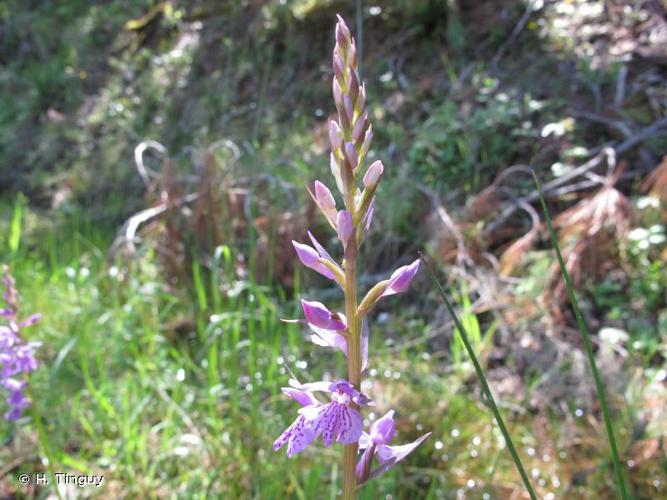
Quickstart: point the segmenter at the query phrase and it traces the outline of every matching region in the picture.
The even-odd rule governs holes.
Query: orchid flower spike
[[[355,498],[357,486],[386,471],[402,460],[427,438],[428,433],[412,443],[401,446],[390,446],[395,430],[392,411],[371,425],[369,434],[363,433],[361,409],[372,402],[361,391],[363,372],[367,368],[370,332],[367,313],[383,297],[406,291],[419,268],[418,260],[393,272],[389,278],[376,284],[359,304],[357,300],[357,279],[359,250],[369,232],[375,211],[377,189],[386,167],[379,160],[365,167],[373,135],[366,104],[367,93],[365,84],[359,79],[356,43],[344,20],[338,15],[332,59],[333,72],[332,89],[337,116],[328,125],[330,146],[330,170],[343,200],[343,206],[337,206],[332,192],[319,180],[315,181],[312,197],[343,245],[343,260],[339,265],[309,231],[310,245],[296,241],[292,242],[298,257],[303,265],[336,282],[344,293],[345,314],[333,312],[320,302],[301,300],[311,343],[343,352],[347,359],[347,380],[301,384],[293,380],[282,391],[301,405],[298,416],[274,442],[274,449],[278,450],[286,445],[288,457],[301,452],[320,435],[326,448],[336,441],[345,445],[343,469],[343,498]],[[313,395],[317,391],[330,394],[331,402],[323,403]],[[356,459],[359,449],[364,450],[358,464]],[[377,468],[372,468],[374,457],[378,462]]]

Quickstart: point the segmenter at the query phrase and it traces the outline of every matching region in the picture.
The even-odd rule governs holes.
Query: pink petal
[[[307,391],[289,387],[282,388],[282,392],[298,402],[301,406],[305,406],[316,405],[320,404],[318,400],[309,392]]]
[[[299,243],[293,240],[292,243],[299,258],[303,265],[317,272],[330,279],[334,279],[335,277],[331,271],[319,261],[320,255],[314,249],[307,245]]]
[[[314,334],[309,337],[312,342],[319,346],[336,348],[340,349],[347,357],[347,341],[345,337],[335,331],[323,329],[312,325],[308,325]]]
[[[324,446],[329,447],[333,442],[335,438],[335,431],[337,424],[340,404],[334,402],[317,407],[317,412],[309,411],[307,417],[304,418],[310,418],[312,428],[315,435],[317,436],[321,435]]]
[[[391,275],[386,289],[382,296],[388,296],[406,291],[419,268],[419,258],[409,265],[400,267]]]
[[[337,226],[338,236],[343,245],[346,249],[350,239],[354,233],[354,229],[353,220],[351,214],[346,210],[342,210],[338,213],[337,222]]]
[[[421,444],[425,440],[429,437],[431,433],[427,433],[411,443],[399,446],[393,446],[381,445],[377,447],[376,454],[381,463],[380,466],[373,470],[368,478],[370,479],[374,478],[393,468],[398,462],[404,459]]]
[[[366,448],[360,460],[355,468],[355,475],[357,480],[360,484],[366,481],[364,477],[366,471],[370,471],[371,464],[375,451],[374,447]]]
[[[289,383],[291,387],[301,390],[311,392],[331,392],[331,382],[324,381],[308,383],[302,384],[294,379],[290,379]]]
[[[311,425],[314,433],[322,436],[322,440],[325,447],[329,447],[334,441],[350,444],[357,442],[362,432],[363,420],[359,412],[348,407],[347,405],[333,401],[327,405],[319,406],[318,413],[312,421]]]
[[[360,450],[361,449],[365,449],[369,447],[372,443],[369,434],[364,431],[362,431],[362,433],[359,439],[358,445]]]
[[[386,445],[391,442],[395,434],[395,426],[393,418],[394,410],[391,410],[382,417],[374,422],[373,423],[370,428],[370,439],[377,445]]]
[[[41,318],[41,314],[37,313],[30,316],[19,324],[20,328],[32,326],[37,323]]]
[[[330,261],[336,265],[342,272],[342,269],[331,256],[327,251],[315,238],[309,230],[308,233],[309,237],[314,247],[322,258],[326,259]]]
[[[362,431],[363,425],[363,419],[358,411],[345,406],[342,414],[344,418],[342,420],[340,424],[340,431],[337,440],[339,442],[347,444],[352,444],[358,441]]]
[[[307,301],[302,299],[301,302],[305,317],[309,323],[317,327],[329,330],[344,330],[347,328],[346,324],[340,321],[337,316],[335,317],[322,303],[314,301]]]
[[[312,441],[316,437],[310,428],[309,422],[304,417],[300,415],[274,442],[273,446],[276,451],[280,449],[283,445],[288,444],[287,452],[287,456],[290,457],[304,450]]]

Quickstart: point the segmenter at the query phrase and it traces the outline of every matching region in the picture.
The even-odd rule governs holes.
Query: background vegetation
[[[303,240],[306,228],[326,234],[303,186],[328,175],[327,117],[332,114],[330,54],[336,13],[341,12],[362,42],[362,67],[376,139],[370,159],[381,158],[387,167],[378,198],[377,226],[364,250],[364,287],[426,249],[455,298],[536,490],[541,498],[609,498],[615,494],[611,460],[593,382],[540,213],[528,165],[542,178],[564,255],[592,332],[597,361],[606,384],[626,478],[633,498],[659,498],[667,495],[667,240],[667,117],[667,6],[663,0],[450,0],[363,2],[324,0],[239,1],[72,0],[59,2],[4,0],[0,7],[0,254],[17,279],[24,314],[40,311],[44,319],[27,333],[40,342],[41,367],[31,379],[34,418],[0,425],[0,497],[80,496],[83,490],[20,486],[18,473],[54,470],[105,475],[102,490],[85,489],[82,494],[103,497],[335,498],[339,487],[338,448],[310,450],[288,461],[270,447],[295,410],[279,393],[291,370],[306,381],[341,373],[341,359],[305,343],[301,327],[278,320],[299,316],[295,293],[328,299],[334,295],[324,282],[296,267],[290,239]],[[379,398],[373,419],[391,406],[398,409],[399,440],[406,442],[429,430],[433,435],[406,464],[363,489],[362,498],[519,498],[524,490],[499,432],[480,396],[480,389],[449,315],[423,272],[409,293],[373,314],[371,340],[374,357],[363,389]]]

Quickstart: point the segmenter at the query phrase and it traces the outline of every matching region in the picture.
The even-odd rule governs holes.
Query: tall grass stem
[[[540,201],[548,229],[552,245],[556,253],[560,269],[571,305],[576,318],[594,379],[599,400],[609,441],[619,495],[624,500],[628,499],[627,491],[622,472],[615,436],[605,393],[605,389],[596,364],[588,327],[581,313],[571,280],[561,253],[557,237],[546,204],[539,179],[534,171],[531,171],[537,188]]]
[[[490,408],[502,433],[510,453],[526,488],[532,500],[536,500],[537,497],[507,429],[492,394],[481,366],[478,361],[473,348],[469,341],[468,334],[466,330],[454,309],[442,286],[436,277],[430,265],[420,252],[421,259],[429,273],[431,280],[438,290],[443,299],[448,310],[458,330],[461,339],[470,357],[487,400],[487,404]]]

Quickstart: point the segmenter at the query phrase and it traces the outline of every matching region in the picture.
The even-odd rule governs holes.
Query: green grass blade
[[[35,397],[35,394],[30,384],[27,384],[27,393],[31,402],[31,413],[33,423],[37,432],[38,442],[42,453],[47,460],[47,470],[49,474],[52,486],[54,484],[54,491],[58,499],[62,500],[62,498],[55,474],[56,467],[53,447],[50,441],[48,432],[46,432],[38,406],[38,401]]]
[[[27,203],[27,199],[21,192],[17,195],[10,227],[8,243],[10,252],[14,255],[18,250],[21,238],[21,228],[23,208]]]
[[[489,386],[473,349],[469,341],[468,334],[447,296],[444,290],[424,256],[420,254],[421,259],[429,273],[432,281],[438,290],[443,299],[448,310],[453,319],[465,347],[471,359],[490,408],[502,433],[513,460],[516,466],[526,488],[532,500],[536,500],[536,495],[530,483],[529,479],[514,445],[498,408],[496,404]]]
[[[628,496],[624,480],[612,423],[605,393],[605,389],[596,365],[588,328],[579,308],[574,289],[561,253],[557,238],[546,204],[542,191],[542,187],[538,177],[533,170],[533,175],[548,229],[552,245],[556,253],[560,269],[566,288],[568,297],[573,309],[581,334],[594,379],[609,441],[619,494],[622,499],[626,500]]]

